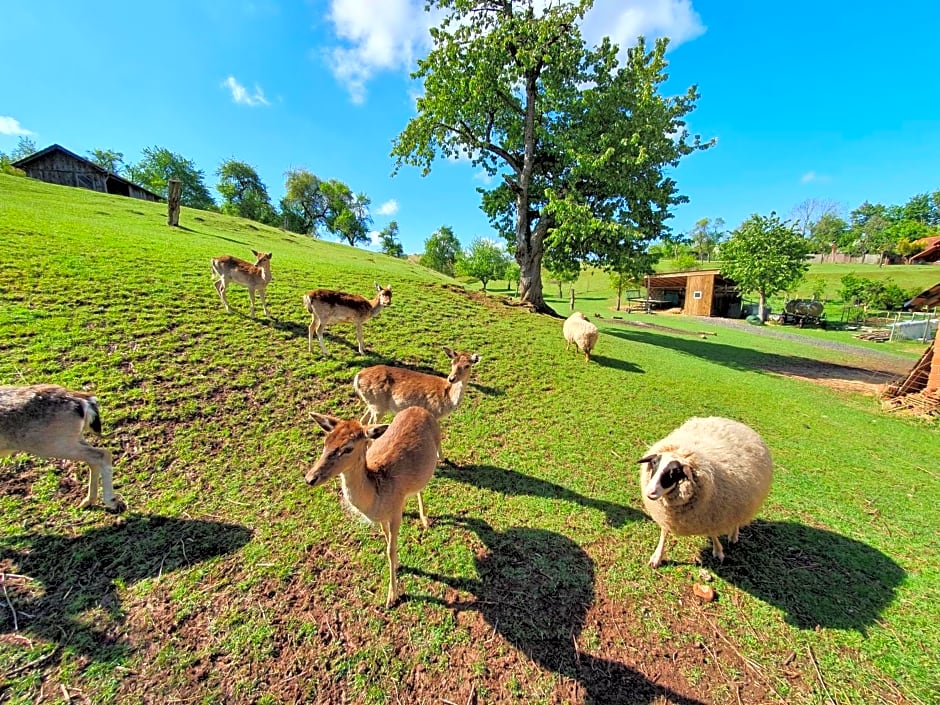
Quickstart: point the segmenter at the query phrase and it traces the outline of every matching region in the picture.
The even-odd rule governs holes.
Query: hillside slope
[[[130,507],[124,516],[78,510],[87,470],[67,462],[20,457],[0,464],[0,560],[7,610],[0,609],[0,685],[10,702],[54,701],[62,692],[92,702],[545,702],[706,703],[741,702],[926,702],[939,679],[937,619],[940,434],[936,427],[882,415],[873,400],[773,374],[779,358],[838,364],[841,354],[730,331],[710,340],[660,331],[604,326],[592,363],[564,350],[561,323],[464,289],[446,277],[404,261],[223,216],[184,209],[179,230],[165,227],[165,206],[0,176],[0,385],[49,381],[94,391],[99,396],[118,489]],[[424,498],[433,526],[422,533],[410,504],[399,544],[404,601],[391,611],[383,608],[387,566],[380,534],[343,511],[337,483],[312,491],[302,479],[323,445],[310,411],[357,418],[363,410],[349,383],[358,368],[380,362],[445,373],[444,345],[481,354],[462,406],[443,422],[445,455],[454,464],[440,467]],[[764,436],[777,461],[774,488],[758,520],[717,566],[706,539],[683,539],[670,549],[671,563],[654,572],[645,565],[660,532],[641,512],[635,462],[645,448],[691,415],[724,415],[749,423]],[[375,281],[393,286],[393,305],[365,326],[366,355],[357,354],[352,327],[339,325],[327,334],[328,356],[308,353],[303,291],[324,286],[370,295]],[[233,314],[226,314],[210,281],[209,258],[224,253],[249,258],[253,249],[273,252],[268,316],[250,320],[245,289],[230,290]],[[704,566],[720,599],[701,605],[690,594]]]

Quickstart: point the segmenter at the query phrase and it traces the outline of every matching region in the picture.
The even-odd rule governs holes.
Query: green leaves
[[[178,179],[182,184],[181,205],[204,210],[216,209],[216,204],[204,182],[204,172],[196,167],[193,161],[186,158],[165,148],[155,146],[143,149],[143,156],[138,163],[127,166],[126,172],[130,180],[164,197],[167,195],[168,183],[169,179]]]

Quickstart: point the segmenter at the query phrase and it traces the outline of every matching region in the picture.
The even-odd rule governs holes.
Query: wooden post
[[[573,286],[570,291],[570,297],[569,302],[570,310],[574,312],[575,304],[575,290]]]
[[[174,227],[179,225],[180,204],[182,184],[180,180],[176,179],[169,179],[168,184],[168,225]]]

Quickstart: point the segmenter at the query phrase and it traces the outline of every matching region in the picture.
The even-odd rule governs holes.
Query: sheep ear
[[[650,454],[638,460],[638,464],[649,463],[654,468],[658,467],[660,456],[656,454]]]

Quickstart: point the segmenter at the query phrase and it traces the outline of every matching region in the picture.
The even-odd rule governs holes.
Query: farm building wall
[[[72,187],[84,188],[104,193],[127,196],[150,201],[159,201],[160,197],[118,176],[109,173],[97,165],[56,145],[21,161],[25,162],[20,166],[29,177],[49,183]]]
[[[685,300],[684,314],[688,315],[708,317],[712,315],[712,306],[715,278],[713,274],[693,275],[688,277]]]
[[[938,328],[937,334],[933,346],[933,354],[930,371],[926,387],[927,390],[933,392],[940,390],[940,328]]]

